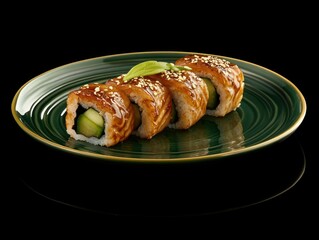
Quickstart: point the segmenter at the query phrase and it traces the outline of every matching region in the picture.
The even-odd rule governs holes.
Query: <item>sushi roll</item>
[[[173,110],[174,112],[173,117],[169,125],[170,128],[179,129],[188,129],[201,119],[201,117],[205,115],[208,98],[208,90],[206,85],[204,81],[194,73],[190,71],[186,70],[177,71],[171,70],[166,70],[162,72],[154,75],[148,76],[152,79],[160,81],[162,84],[168,88],[172,96],[174,109]]]
[[[242,71],[237,65],[216,56],[200,54],[190,54],[179,59],[174,63],[177,65],[186,66],[190,67],[192,72],[203,79],[207,85],[209,93],[209,98],[207,106],[206,114],[211,116],[222,117],[235,110],[240,106],[244,91],[244,76]]]
[[[158,81],[153,81],[147,76],[138,76],[133,78],[128,81],[124,81],[124,74],[106,81],[105,84],[109,86],[114,86],[126,93],[132,104],[135,111],[135,124],[133,134],[141,138],[150,139],[155,135],[165,129],[168,125],[172,117],[172,99],[169,90],[162,84]]]
[[[105,84],[93,83],[86,84],[68,94],[65,121],[67,133],[74,139],[88,142],[95,145],[110,147],[128,138],[132,133],[134,126],[134,111],[130,101],[124,92],[120,91],[116,86],[106,86]]]

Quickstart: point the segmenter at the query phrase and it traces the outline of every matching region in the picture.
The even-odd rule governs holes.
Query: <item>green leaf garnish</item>
[[[191,70],[191,68],[187,66],[179,66],[175,65],[172,63],[153,61],[155,60],[149,60],[151,61],[146,61],[138,64],[131,68],[128,73],[124,76],[123,80],[124,82],[128,82],[130,80],[135,77],[151,75],[159,73],[164,71],[167,70],[179,71],[184,70]]]

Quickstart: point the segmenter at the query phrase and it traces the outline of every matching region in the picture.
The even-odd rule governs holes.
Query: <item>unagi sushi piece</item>
[[[67,133],[74,139],[88,142],[92,144],[110,147],[128,138],[132,133],[134,126],[134,111],[131,102],[125,93],[121,91],[115,86],[107,86],[103,84],[94,83],[84,85],[78,89],[73,91],[68,94],[67,101],[66,116],[65,120]]]
[[[138,111],[135,115],[135,119],[140,119],[140,124],[135,124],[135,128],[132,134],[137,136],[141,138],[150,139],[155,135],[165,129],[168,125],[172,117],[172,98],[170,93],[168,89],[163,84],[158,81],[153,81],[147,76],[140,76],[130,79],[130,81],[124,81],[124,74],[115,78],[106,81],[105,84],[109,86],[115,86],[119,89],[126,93],[128,97]]]
[[[186,66],[190,67],[192,72],[193,72],[206,81],[209,80],[207,83],[209,92],[209,99],[207,107],[206,114],[217,117],[223,117],[228,113],[235,110],[240,106],[244,91],[244,77],[243,73],[240,68],[236,65],[226,60],[213,55],[195,54],[190,54],[186,56],[179,59],[174,63],[177,65]],[[215,89],[217,94],[217,100],[213,100]]]
[[[198,121],[204,116],[206,112],[206,108],[208,100],[208,90],[206,85],[204,81],[194,73],[190,71],[185,70],[177,71],[169,70],[165,70],[165,71],[154,75],[148,76],[152,79],[160,81],[163,85],[167,87],[171,93],[176,113],[174,115],[173,121],[170,122],[169,127],[177,129],[187,129],[194,125]]]

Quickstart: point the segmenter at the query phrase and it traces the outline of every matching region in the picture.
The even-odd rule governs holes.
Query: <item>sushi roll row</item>
[[[143,62],[133,67],[129,72],[107,80],[103,83],[92,83],[86,84],[68,94],[66,114],[66,131],[72,138],[98,145],[110,147],[125,140],[131,135],[135,135],[141,138],[150,139],[167,127],[175,129],[187,129],[194,125],[205,115],[217,117],[223,117],[230,112],[235,110],[239,107],[243,97],[244,83],[244,75],[238,66],[218,57],[211,55],[202,55],[192,54],[179,59],[174,63],[151,61]]]

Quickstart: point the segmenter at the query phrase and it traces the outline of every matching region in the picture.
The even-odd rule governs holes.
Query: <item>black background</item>
[[[34,14],[32,19],[26,16],[7,27],[3,45],[3,52],[9,54],[4,58],[5,63],[3,71],[7,75],[2,80],[1,105],[4,109],[3,140],[3,195],[2,193],[5,225],[11,234],[38,235],[43,228],[45,234],[62,233],[62,229],[69,229],[71,233],[82,232],[101,232],[104,236],[115,232],[118,236],[128,233],[135,237],[149,229],[152,235],[177,236],[205,233],[212,237],[221,232],[226,236],[230,233],[257,236],[273,236],[280,232],[284,234],[316,234],[319,210],[317,194],[318,190],[319,174],[317,142],[318,130],[316,120],[318,105],[318,79],[316,57],[317,48],[311,16],[306,15],[306,19],[297,17],[297,10],[286,16],[279,10],[270,9],[264,14],[253,14],[245,10],[239,14],[247,18],[221,16],[212,18],[210,10],[193,17],[195,9],[185,11],[178,17],[171,13],[165,15],[165,20],[157,13],[152,11],[135,13],[129,11],[107,18],[112,9],[106,7],[104,15],[98,14],[94,18],[87,16],[88,10],[73,18],[61,19],[61,12],[48,13],[44,10]],[[305,97],[307,104],[306,117],[298,129],[286,140],[262,151],[250,154],[247,158],[241,156],[242,165],[232,159],[228,160],[227,167],[221,163],[217,166],[226,171],[229,178],[213,184],[221,189],[239,181],[250,186],[257,192],[270,191],[267,186],[277,186],[275,182],[269,183],[261,177],[279,180],[278,187],[286,180],[285,176],[299,170],[304,157],[306,165],[305,171],[300,180],[289,190],[267,201],[254,205],[219,213],[202,211],[189,214],[178,214],[167,206],[168,199],[175,203],[181,201],[182,209],[192,209],[192,201],[195,206],[210,204],[197,198],[199,192],[208,190],[211,184],[205,183],[205,187],[194,187],[186,194],[188,189],[187,185],[194,183],[188,178],[206,179],[200,175],[209,176],[209,169],[216,167],[209,164],[206,170],[199,166],[174,166],[170,169],[159,167],[156,171],[153,167],[121,166],[110,166],[124,178],[116,178],[121,186],[133,180],[129,177],[138,177],[135,183],[141,185],[135,189],[124,188],[129,194],[114,189],[116,195],[132,199],[119,199],[123,207],[134,199],[144,200],[147,207],[154,207],[150,201],[158,205],[156,214],[148,214],[142,211],[138,214],[120,214],[100,213],[79,209],[52,201],[33,192],[22,181],[24,176],[34,175],[34,179],[48,179],[47,172],[51,178],[50,184],[60,183],[68,173],[76,179],[81,179],[79,175],[73,175],[72,170],[77,168],[77,173],[92,174],[103,170],[92,163],[54,150],[32,139],[21,130],[13,119],[10,107],[14,95],[22,85],[34,77],[46,71],[62,65],[81,60],[105,55],[143,51],[183,51],[208,53],[237,58],[263,66],[280,74],[295,84]],[[157,190],[161,193],[160,198],[155,201],[144,192],[146,185],[142,178],[154,173],[152,190],[150,194],[154,197]],[[241,177],[245,180],[235,179],[241,176],[236,170],[251,172],[259,170],[255,188],[253,188],[254,178]],[[161,188],[161,177],[163,177],[163,186],[168,187],[170,181],[184,194],[182,199],[171,187],[166,191]],[[237,191],[237,196],[245,195],[245,200],[255,193]],[[209,179],[219,181],[223,174],[214,172],[218,177]],[[259,165],[254,163],[260,159],[266,165]],[[267,173],[276,175],[272,178]],[[139,199],[135,194],[142,194]],[[175,178],[174,171],[179,172]],[[75,161],[81,163],[77,167]]]

